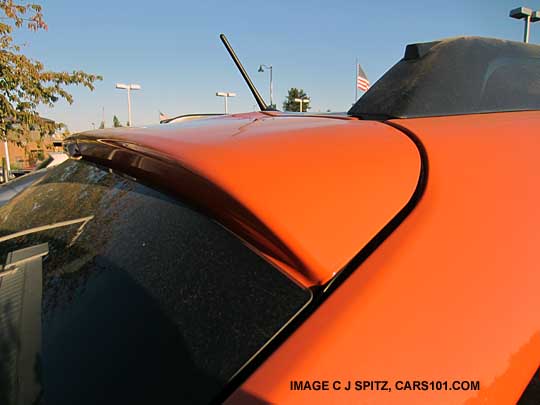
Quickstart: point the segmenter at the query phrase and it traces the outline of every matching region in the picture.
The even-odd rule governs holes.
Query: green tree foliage
[[[285,111],[300,112],[300,104],[294,100],[297,98],[303,99],[305,98],[309,98],[303,89],[294,88],[290,88],[287,96],[283,104],[283,110]],[[303,103],[302,108],[303,112],[304,112],[311,108],[309,104]]]
[[[114,115],[113,118],[113,127],[122,127],[122,125],[120,121],[116,115]]]
[[[19,3],[13,0],[0,0],[0,138],[4,139],[8,138],[21,145],[34,138],[37,133],[41,137],[53,133],[64,125],[41,118],[36,110],[41,105],[52,107],[58,100],[63,99],[72,104],[73,96],[64,88],[69,85],[81,85],[94,91],[94,81],[103,80],[101,76],[86,73],[82,71],[58,72],[47,70],[41,62],[29,58],[21,53],[21,47],[14,42],[13,34],[15,30],[24,26],[32,31],[46,30],[47,26],[43,18],[41,5],[29,3]]]
[[[105,121],[102,120],[99,126],[99,129],[104,129],[105,127]]]

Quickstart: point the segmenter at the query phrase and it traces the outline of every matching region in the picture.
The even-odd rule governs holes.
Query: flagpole
[[[358,75],[358,57],[356,58],[355,71],[355,104],[358,99],[357,93],[358,93],[357,77]]]

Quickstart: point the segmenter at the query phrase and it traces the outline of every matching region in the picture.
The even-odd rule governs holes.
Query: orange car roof
[[[121,128],[86,132],[69,138],[67,144],[71,153],[168,188],[196,207],[205,211],[304,286],[320,285],[329,280],[391,220],[408,202],[417,185],[421,168],[420,156],[415,144],[400,131],[382,123],[345,117],[286,116],[278,114],[249,113],[141,128]]]

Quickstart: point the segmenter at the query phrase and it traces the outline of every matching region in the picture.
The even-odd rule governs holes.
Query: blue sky
[[[523,33],[523,22],[508,18],[509,9],[523,5],[540,10],[540,1],[463,0],[445,1],[296,1],[151,1],[103,0],[83,1],[54,0],[42,3],[49,31],[35,33],[17,31],[16,41],[28,43],[23,51],[29,56],[42,61],[47,68],[58,70],[80,69],[104,76],[94,92],[75,87],[71,88],[75,98],[74,104],[59,103],[52,109],[40,108],[42,115],[66,123],[71,131],[91,130],[93,121],[98,126],[104,109],[107,126],[111,125],[113,114],[125,122],[127,118],[126,92],[113,88],[116,82],[139,83],[143,89],[132,94],[134,125],[157,123],[159,110],[171,116],[187,113],[223,111],[223,99],[215,96],[216,91],[235,91],[238,96],[229,102],[231,112],[253,111],[255,103],[219,39],[221,31],[226,34],[263,97],[268,100],[269,75],[256,72],[260,63],[274,66],[274,99],[280,108],[289,87],[303,88],[312,99],[312,111],[346,111],[354,100],[354,64],[357,56],[372,83],[402,57],[405,44],[462,35],[487,36],[521,41]],[[531,43],[540,43],[540,23],[531,26]]]

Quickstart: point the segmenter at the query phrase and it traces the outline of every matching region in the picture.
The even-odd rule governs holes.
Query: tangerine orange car
[[[540,47],[501,40],[465,37],[407,46],[404,57],[345,114],[288,114],[263,108],[260,112],[197,119],[143,128],[122,128],[81,133],[67,140],[69,159],[0,208],[0,248],[4,265],[0,272],[0,404],[266,403],[483,404],[535,403],[539,400],[538,377],[533,377],[540,364],[540,194],[537,187],[540,174]]]

